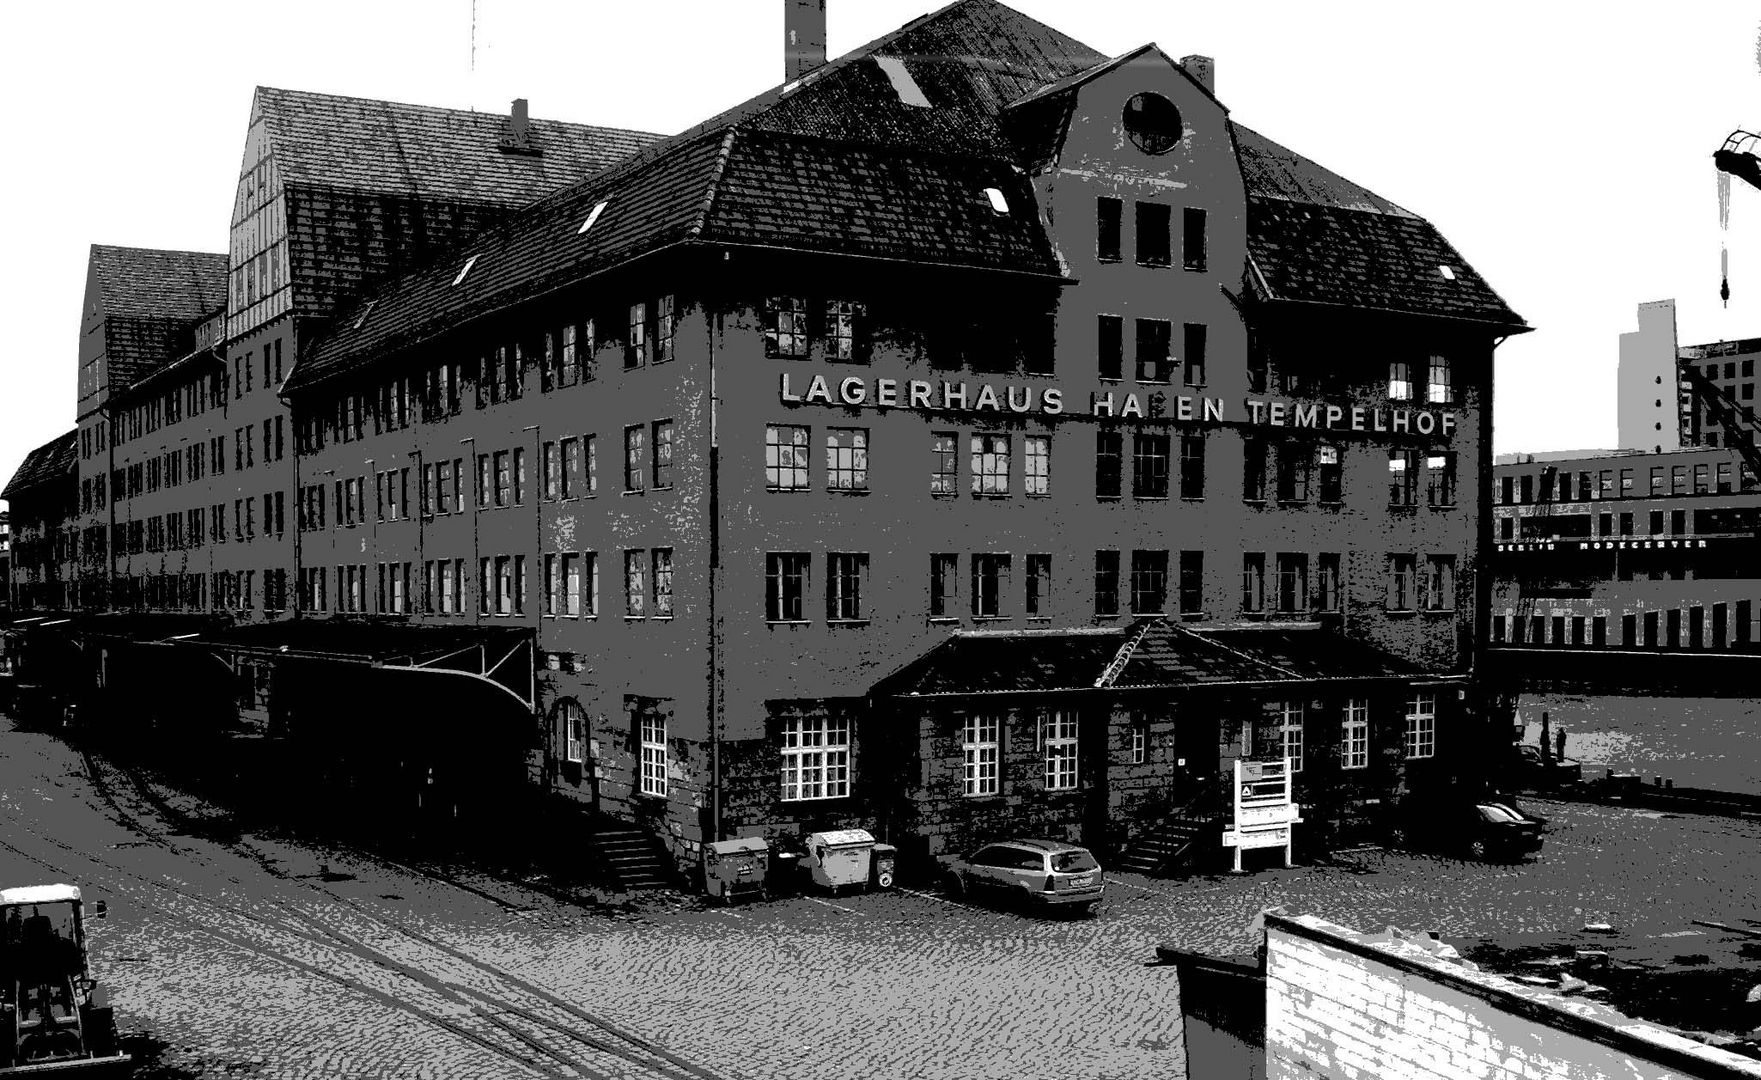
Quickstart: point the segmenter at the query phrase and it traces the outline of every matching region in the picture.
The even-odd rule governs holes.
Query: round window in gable
[[[1123,118],[1124,127],[1133,144],[1147,154],[1158,155],[1168,152],[1180,141],[1183,131],[1181,117],[1175,105],[1162,95],[1146,92],[1134,95],[1126,102]]]

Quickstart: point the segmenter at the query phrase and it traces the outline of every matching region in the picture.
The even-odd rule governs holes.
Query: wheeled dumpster
[[[769,845],[763,838],[745,838],[707,843],[704,848],[704,873],[706,894],[722,899],[723,904],[731,904],[736,897],[749,896],[768,898]]]
[[[836,893],[846,888],[866,889],[870,883],[873,852],[877,842],[871,833],[861,829],[848,829],[811,833],[807,838],[807,855],[800,863],[807,870],[814,885]]]

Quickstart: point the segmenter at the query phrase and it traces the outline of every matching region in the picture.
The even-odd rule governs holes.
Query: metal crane
[[[1731,134],[1720,149],[1713,154],[1717,170],[1720,224],[1722,230],[1728,234],[1730,190],[1730,176],[1738,177],[1761,191],[1761,136],[1739,129]],[[1728,306],[1729,292],[1728,275],[1728,249],[1721,244],[1721,300]]]

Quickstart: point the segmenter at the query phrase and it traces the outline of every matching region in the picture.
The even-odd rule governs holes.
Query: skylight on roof
[[[987,187],[983,190],[988,199],[993,210],[999,214],[1009,214],[1009,206],[1005,197],[1001,190],[995,187]]]
[[[607,205],[607,200],[600,200],[592,209],[578,231],[578,235],[586,234],[599,218]]]
[[[463,281],[472,268],[478,257],[477,255],[472,255],[466,261],[451,284],[455,286]]]
[[[887,76],[902,103],[911,106],[929,108],[931,104],[902,61],[898,58],[885,56],[874,56],[875,62]]]
[[[1456,280],[1456,274],[1451,266],[1444,264],[1438,267],[1440,274],[1447,280],[1452,281]]]

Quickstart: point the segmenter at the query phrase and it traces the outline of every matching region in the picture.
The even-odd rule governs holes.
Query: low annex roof
[[[202,633],[183,639],[188,643],[216,650],[376,663],[399,663],[419,666],[477,647],[505,652],[531,633],[512,627],[461,627],[338,620],[292,620],[249,624]]]
[[[5,487],[0,490],[0,498],[10,499],[27,490],[58,479],[70,479],[77,473],[77,429],[60,436],[30,451]]]
[[[1244,628],[1198,628],[1154,618],[1123,628],[1005,633],[956,633],[875,687],[876,695],[895,697],[943,697],[1117,689],[1187,688],[1220,685],[1298,683],[1376,679],[1406,680],[1441,676],[1369,644],[1313,625],[1277,624]]]

